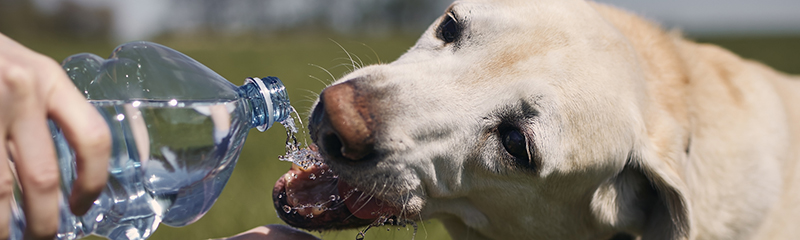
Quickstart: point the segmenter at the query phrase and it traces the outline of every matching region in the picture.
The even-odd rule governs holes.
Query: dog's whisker
[[[328,39],[332,41],[346,54],[350,61],[353,66],[357,65],[356,64],[351,55],[343,46],[336,41],[332,39]],[[353,71],[355,70],[354,68]]]
[[[421,224],[424,234],[425,232],[425,236],[426,240],[428,238],[428,234],[426,226],[423,220],[421,215],[418,215],[418,220],[419,218],[418,222]]]
[[[333,59],[334,60],[338,60],[344,62],[339,65],[343,65],[353,67],[352,71],[353,70],[355,70],[359,68],[360,66],[359,64],[350,58],[342,57]]]
[[[367,194],[363,192],[362,192],[362,196],[364,195],[368,195],[368,197],[360,207],[359,207],[355,210],[352,212],[357,212],[361,210],[372,200],[374,196],[372,195]],[[358,203],[358,200],[357,201]]]
[[[321,66],[314,64],[309,64],[310,66],[315,67],[327,73],[331,80],[330,83],[328,83],[322,82],[327,86],[328,86],[332,83],[337,79],[329,70]]]
[[[364,66],[365,66],[363,61],[362,60],[358,55],[354,54],[353,55],[358,61],[359,62],[353,64],[357,64],[357,67],[354,69],[359,69],[363,67]]]
[[[323,80],[317,77],[312,75],[308,75],[308,77],[313,79],[316,80],[324,85],[325,85],[325,87],[329,86],[328,83],[327,83]]]
[[[311,103],[315,102],[316,98],[313,96],[305,96],[304,99],[301,100],[302,103]]]
[[[355,70],[353,65],[352,65],[348,63],[339,63],[341,64],[334,65],[332,68],[344,67],[345,68],[347,72],[351,72]]]
[[[374,196],[376,191],[374,190],[376,189],[378,184],[376,183],[378,182],[373,182],[373,184],[370,190],[368,191],[364,191],[364,193],[368,194],[370,198],[370,199]],[[369,201],[368,199],[367,201]]]
[[[297,90],[301,90],[304,91],[310,94],[312,96],[306,96],[310,98],[315,98],[311,100],[317,100],[315,99],[319,97],[319,93],[317,93],[317,92],[310,89],[306,89],[302,88]]]
[[[364,192],[361,192],[356,198],[355,202],[358,202],[362,201],[365,194]]]
[[[404,195],[402,198],[402,202],[401,206],[400,215],[401,218],[405,218],[406,211],[407,211],[406,207],[410,197],[408,195]]]
[[[349,192],[351,193],[348,193],[344,196],[340,196],[342,197],[341,204],[342,202],[342,207],[347,207],[345,203],[345,201],[351,197],[352,197],[353,192]],[[352,217],[355,217],[354,211],[351,211],[351,212],[348,216],[344,218],[344,221],[346,221]],[[364,193],[360,194],[363,195],[363,194]]]
[[[373,53],[377,60],[377,64],[382,64],[382,62],[379,56],[376,51],[367,44],[362,42],[359,42],[361,45],[367,48]]]
[[[337,58],[333,60],[341,60],[344,62],[339,65],[342,65],[350,67],[348,70],[354,71],[360,68],[361,67],[358,62],[354,61],[356,60],[351,58],[347,58],[341,57],[343,58]]]

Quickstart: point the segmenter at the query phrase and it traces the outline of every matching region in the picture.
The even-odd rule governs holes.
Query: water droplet
[[[412,240],[415,238],[418,228],[416,222],[409,220],[407,220],[412,227],[413,227]]]
[[[330,201],[335,201],[339,198],[338,197],[337,195],[330,195]]]
[[[314,216],[314,214],[312,213],[307,214],[305,217],[308,218],[313,218]]]
[[[309,176],[310,181],[311,180],[315,180],[317,178],[315,174],[311,173]]]
[[[292,208],[290,206],[286,205],[284,205],[283,208],[284,212],[288,214],[289,213],[291,212]]]

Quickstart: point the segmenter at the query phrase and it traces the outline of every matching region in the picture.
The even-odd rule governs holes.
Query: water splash
[[[290,213],[292,211],[292,207],[289,206],[289,205],[285,205],[284,204],[283,209],[286,213]]]
[[[284,120],[285,121],[280,122],[284,127],[286,131],[287,135],[286,146],[286,153],[294,152],[301,148],[301,146],[298,141],[296,135],[298,132],[298,128],[295,123],[295,119],[302,126],[303,124],[301,118],[295,108],[291,107],[290,111],[294,114]]]
[[[366,236],[367,231],[373,227],[379,227],[388,225],[391,226],[396,226],[398,231],[402,228],[409,230],[408,227],[411,226],[413,230],[411,239],[414,240],[418,231],[418,227],[415,221],[409,219],[401,218],[394,216],[381,216],[373,222],[367,226],[356,235],[355,240],[363,240]],[[391,231],[391,227],[386,227],[387,231]]]
[[[279,160],[284,161],[292,162],[303,168],[307,168],[314,164],[318,166],[325,163],[320,162],[321,156],[316,152],[310,149],[306,141],[302,144],[297,140],[298,128],[294,121],[298,121],[301,127],[303,124],[298,112],[292,107],[291,111],[293,115],[280,123],[285,127],[287,136],[286,143],[286,151],[285,155],[279,157]],[[303,134],[306,134],[305,130],[303,130]],[[302,146],[306,144],[306,148]]]

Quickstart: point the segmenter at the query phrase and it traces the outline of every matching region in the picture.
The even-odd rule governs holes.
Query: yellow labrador
[[[358,68],[323,91],[311,117],[310,131],[325,164],[293,169],[275,185],[275,203],[282,218],[293,225],[309,229],[349,228],[371,224],[402,224],[421,219],[439,218],[456,239],[800,239],[800,80],[744,59],[718,47],[690,42],[634,15],[600,4],[578,0],[476,0],[456,2],[424,33],[415,46],[393,63]],[[327,173],[325,180],[310,181]]]

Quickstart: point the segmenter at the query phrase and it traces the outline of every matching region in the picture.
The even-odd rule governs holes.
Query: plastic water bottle
[[[104,117],[111,131],[113,139],[107,186],[88,212],[82,216],[75,216],[70,212],[67,201],[75,175],[75,155],[58,127],[50,122],[61,172],[60,224],[57,239],[75,239],[91,234],[113,239],[146,239],[162,223],[172,226],[184,226],[201,218],[210,208],[221,192],[231,174],[249,130],[254,127],[261,131],[268,129],[275,122],[285,121],[293,110],[282,82],[277,78],[247,78],[244,84],[238,87],[190,57],[164,46],[148,42],[134,42],[118,46],[107,60],[91,54],[80,54],[69,57],[63,63],[64,68],[77,87]],[[22,239],[25,222],[19,194],[15,194],[16,207],[12,208],[11,239]]]

